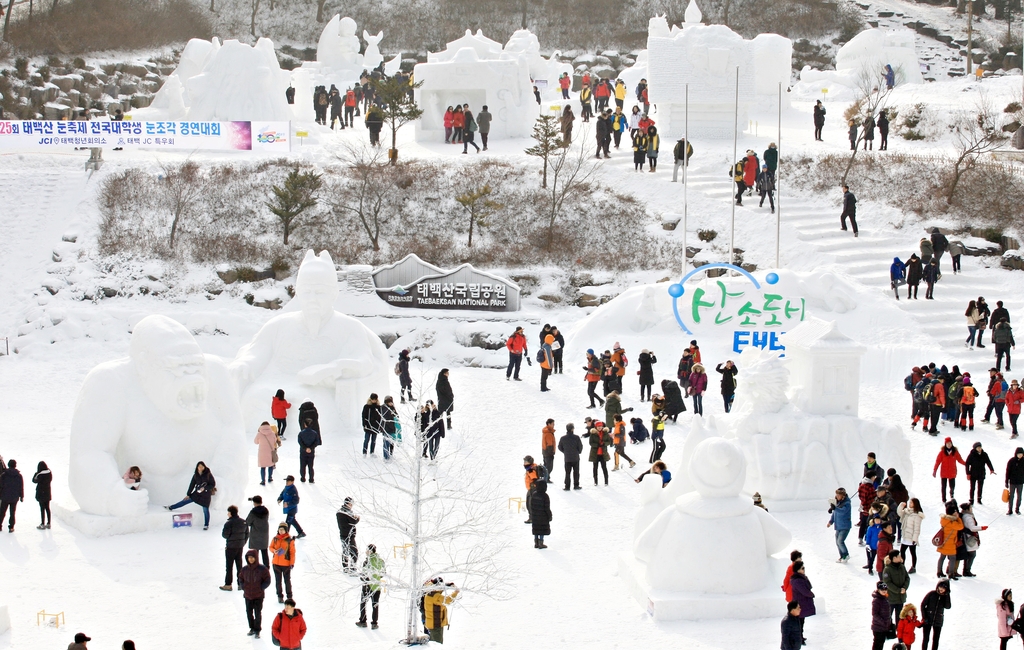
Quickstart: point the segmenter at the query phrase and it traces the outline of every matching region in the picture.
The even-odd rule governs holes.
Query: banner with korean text
[[[158,121],[125,121],[0,121],[0,151],[33,151],[80,147],[110,147],[179,150],[245,151],[276,153],[289,152],[291,138],[289,122],[230,121],[226,122]]]

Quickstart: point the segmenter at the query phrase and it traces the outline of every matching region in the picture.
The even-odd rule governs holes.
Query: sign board
[[[515,283],[507,279],[478,270],[468,263],[447,271],[423,261],[414,254],[410,254],[400,262],[374,270],[372,275],[377,294],[383,300],[395,307],[495,311],[518,311],[520,307],[520,289]]]
[[[27,120],[23,121],[0,121],[0,151],[23,150],[50,150],[79,147],[111,147],[180,150],[252,151],[272,153],[285,153],[290,151],[290,122],[259,122],[241,121],[219,122],[103,120],[85,121],[63,121]]]
[[[779,337],[789,328],[795,326],[806,318],[806,301],[803,297],[786,295],[778,288],[779,276],[773,272],[766,275],[763,284],[749,272],[737,266],[723,263],[712,263],[693,269],[677,284],[670,285],[669,292],[673,299],[673,310],[678,324],[688,335],[693,335],[696,328],[733,328],[733,351],[739,353],[745,347],[754,346],[775,351],[786,350]],[[685,287],[685,282],[694,275],[712,268],[723,268],[736,272],[740,278],[710,278],[700,286]]]
[[[538,90],[543,91],[547,89],[548,85],[548,81],[544,79],[534,79],[533,84]]]
[[[182,514],[176,514],[172,516],[173,524],[173,528],[186,527],[192,527],[192,513],[184,513]]]

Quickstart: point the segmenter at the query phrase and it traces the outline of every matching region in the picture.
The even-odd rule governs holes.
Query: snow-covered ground
[[[85,155],[0,155],[3,238],[0,242],[0,328],[23,343],[21,354],[0,357],[0,455],[16,459],[28,477],[39,459],[54,468],[54,505],[75,508],[67,486],[69,425],[78,389],[94,364],[126,355],[130,327],[147,313],[163,313],[189,324],[204,351],[231,357],[272,314],[229,295],[185,297],[172,301],[150,296],[72,302],[41,288],[53,266],[53,251],[75,252],[60,237],[74,233],[87,257],[98,211],[92,203],[98,179],[82,172]],[[242,597],[217,590],[223,571],[222,539],[216,534],[225,514],[214,511],[211,531],[180,529],[100,539],[88,538],[55,518],[53,530],[39,532],[30,489],[15,534],[0,534],[4,581],[0,603],[10,606],[13,630],[0,638],[0,648],[63,647],[79,629],[92,635],[94,648],[113,648],[129,637],[141,648],[183,647],[270,648],[269,632],[258,642],[246,637]],[[940,441],[908,428],[909,402],[900,382],[910,363],[958,364],[980,379],[991,362],[990,350],[964,350],[964,303],[979,294],[1006,301],[1014,322],[1024,322],[1020,275],[997,268],[998,258],[964,258],[964,275],[945,274],[933,300],[896,303],[888,287],[887,270],[893,256],[909,257],[926,226],[954,224],[921,221],[894,208],[860,203],[860,239],[838,231],[840,193],[819,197],[791,192],[782,165],[781,267],[811,274],[835,273],[848,285],[857,308],[842,317],[844,332],[870,348],[862,372],[860,414],[904,425],[912,442],[913,486],[927,508],[919,564],[909,594],[916,603],[934,586],[936,555],[927,540],[938,522],[938,481],[930,473]],[[629,471],[613,473],[610,487],[592,487],[588,463],[583,463],[583,492],[551,491],[553,519],[548,551],[534,550],[521,513],[507,512],[507,524],[493,533],[513,543],[499,561],[514,569],[512,600],[494,601],[467,593],[453,611],[446,644],[456,648],[549,646],[557,648],[663,646],[702,648],[777,647],[778,619],[656,624],[628,594],[617,572],[617,555],[629,547],[638,497]],[[474,445],[482,477],[512,498],[522,493],[521,457],[540,452],[540,429],[550,416],[559,430],[587,415],[581,351],[587,346],[602,350],[621,340],[634,359],[642,346],[659,354],[657,380],[670,376],[689,335],[639,334],[620,318],[609,319],[602,332],[566,349],[566,374],[551,379],[552,393],[537,392],[538,368],[525,368],[523,383],[507,382],[499,370],[465,367],[459,363],[493,364],[504,355],[464,346],[466,331],[510,332],[514,323],[525,324],[532,344],[541,323],[552,322],[571,332],[593,309],[551,308],[529,299],[523,312],[482,324],[481,314],[422,314],[392,309],[369,294],[345,291],[336,306],[359,316],[375,331],[403,334],[389,351],[433,339],[412,375],[432,378],[441,367],[450,367],[456,402],[454,439]],[[356,432],[326,432],[315,486],[301,484],[300,521],[306,529],[293,582],[310,630],[305,648],[394,647],[403,633],[404,603],[397,594],[384,594],[380,631],[355,628],[356,585],[340,576],[333,511],[352,488],[350,475],[362,464]],[[859,548],[850,564],[839,566],[823,503],[819,511],[776,513],[804,554],[821,612],[807,623],[808,647],[850,649],[868,645],[872,579],[861,569]],[[977,519],[989,525],[975,565],[978,578],[956,582],[943,633],[944,648],[975,648],[994,643],[993,599],[1024,576],[1013,552],[1024,540],[1024,522],[1002,516],[1001,477],[992,477]],[[697,151],[690,171],[688,245],[698,245],[696,230],[710,227],[720,232],[715,247],[696,256],[709,262],[727,256],[732,184],[728,175],[732,142],[694,142]],[[634,173],[626,145],[601,165],[600,180],[647,201],[651,229],[660,229],[657,215],[681,208],[682,185],[671,185],[670,143],[665,142],[658,173]],[[810,105],[799,101],[782,117],[782,156],[846,149],[845,129],[838,124],[843,104],[831,105],[824,143],[811,142]],[[774,217],[749,198],[736,212],[736,246],[763,270],[774,265]],[[402,157],[434,157],[469,169],[488,155],[532,165],[522,153],[527,141],[495,141],[486,154],[461,155],[455,146],[405,141]],[[951,434],[965,455],[974,441],[982,441],[1000,473],[1016,445],[1006,433],[981,424],[975,432]],[[977,89],[971,81],[906,88],[907,102],[926,101],[945,113]],[[253,445],[248,492],[274,502],[284,475],[298,472],[293,436],[288,436],[273,489],[259,487]],[[392,570],[403,565],[391,550],[405,542],[367,517],[359,529],[359,544],[376,543]],[[738,149],[762,151],[778,138],[773,112],[758,115],[757,134],[743,133]],[[151,152],[108,152],[105,173],[154,160]],[[690,421],[689,412],[667,431],[667,461],[679,450]],[[70,632],[34,625],[39,610],[65,612]],[[361,127],[332,138],[325,148],[297,156],[326,159],[345,139],[366,137]],[[724,339],[702,341],[704,360],[712,364],[732,356]],[[1002,100],[1019,88],[1019,78],[981,82]],[[635,375],[628,373],[624,405],[646,416],[647,406],[638,402]],[[933,153],[943,142],[908,143],[893,136],[890,149]],[[706,402],[707,413],[722,416],[722,407],[713,387]],[[266,628],[277,607],[271,596],[264,609]],[[683,227],[664,236],[682,245]],[[415,394],[433,397],[429,379]],[[645,460],[650,446],[641,445],[633,458]],[[654,275],[678,278],[678,267]],[[698,560],[728,564],[727,556]],[[563,476],[556,459],[555,486]]]

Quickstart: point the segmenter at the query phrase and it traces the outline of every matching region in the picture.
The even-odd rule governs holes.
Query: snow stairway
[[[894,232],[882,228],[867,205],[861,204],[858,238],[840,230],[841,198],[837,190],[831,202],[824,203],[803,193],[790,193],[782,178],[781,210],[783,241],[783,265],[794,270],[806,270],[819,265],[823,255],[834,267],[834,271],[878,291],[879,299],[895,300],[889,281],[889,268],[895,256],[905,260],[918,249],[918,241],[927,235],[925,229]],[[951,259],[947,253],[942,259],[943,276],[935,288],[933,300],[925,301],[926,283],[920,284],[918,300],[906,300],[906,286],[902,287],[898,306],[916,322],[922,332],[931,336],[947,351],[962,350],[967,334],[964,313],[969,301],[983,294],[993,310],[998,299],[1014,314],[1024,307],[1024,301],[1018,292],[1005,292],[1000,295],[986,295],[986,287],[1004,283],[998,275],[1008,271],[981,266],[979,258],[962,256],[963,273],[952,274]],[[732,195],[726,174],[705,174],[691,167],[688,182],[689,201],[727,202]],[[764,208],[757,208],[757,194],[736,208],[736,219],[769,217],[774,226],[774,217]],[[990,331],[985,331],[985,345],[991,352]],[[793,238],[802,252],[793,257]],[[671,162],[665,167],[671,173]]]

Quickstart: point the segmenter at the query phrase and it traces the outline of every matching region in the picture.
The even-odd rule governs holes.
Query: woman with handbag
[[[975,577],[971,570],[978,549],[980,545],[980,531],[987,530],[988,526],[979,526],[973,513],[973,506],[969,503],[963,503],[961,507],[960,517],[964,527],[961,533],[962,543],[957,548],[957,563],[962,562],[963,570],[961,575],[965,577]]]
[[[253,443],[258,445],[258,465],[260,469],[261,480],[260,485],[265,485],[269,474],[269,481],[273,482],[273,474],[276,464],[276,450],[280,443],[278,436],[273,430],[269,422],[265,421],[259,427]]]
[[[997,627],[1000,640],[1000,650],[1006,650],[1008,643],[1016,633],[1015,629],[1012,627],[1015,621],[1014,614],[1014,604],[1012,598],[1012,591],[1009,589],[1004,589],[1001,594],[1001,598],[996,601]]]
[[[956,558],[959,533],[965,527],[959,516],[956,504],[952,501],[946,504],[946,513],[940,517],[941,530],[934,536],[932,541],[940,555],[937,567],[937,578],[945,578],[958,579]],[[943,563],[947,563],[947,573],[943,573]]]

